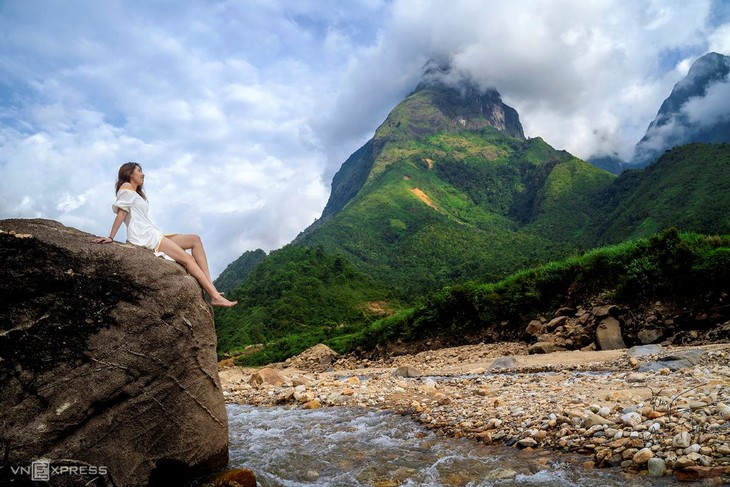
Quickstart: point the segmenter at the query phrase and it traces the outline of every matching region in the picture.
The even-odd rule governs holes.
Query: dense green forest
[[[325,343],[342,354],[360,349],[371,350],[377,346],[398,341],[406,342],[438,338],[443,346],[494,340],[513,340],[522,338],[525,324],[538,315],[549,313],[568,302],[575,305],[600,294],[606,299],[627,304],[668,297],[680,300],[703,296],[708,292],[727,292],[727,278],[730,273],[730,236],[720,237],[678,232],[673,227],[653,237],[596,249],[582,255],[521,271],[495,283],[469,283],[445,288],[427,295],[416,305],[353,330],[345,328],[336,329],[327,337],[323,332],[317,336],[298,333],[276,341],[268,342],[263,351],[236,360],[239,365],[256,365],[282,360],[319,342]]]
[[[393,292],[358,271],[342,257],[326,254],[322,250],[290,245],[270,254],[264,262],[254,268],[244,281],[229,294],[230,298],[240,302],[235,308],[216,310],[216,330],[218,338],[218,349],[220,353],[236,353],[249,344],[266,343],[294,335],[302,335],[301,339],[294,339],[294,345],[306,343],[312,345],[338,334],[349,333],[401,306],[393,297]],[[298,346],[291,350],[295,352],[305,349]]]
[[[252,270],[266,258],[266,253],[261,249],[244,252],[239,258],[229,264],[223,272],[218,277],[214,282],[217,289],[222,292],[229,293],[249,275]]]

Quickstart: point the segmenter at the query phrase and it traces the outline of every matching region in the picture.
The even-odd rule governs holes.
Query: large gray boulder
[[[97,485],[133,486],[178,484],[183,476],[206,473],[225,467],[228,460],[228,432],[225,406],[216,366],[216,339],[211,308],[204,300],[199,285],[179,264],[154,257],[150,251],[119,243],[99,245],[91,242],[93,236],[48,220],[4,220],[0,222],[0,453],[5,456],[4,468],[0,468],[0,484],[9,480],[19,483],[30,480],[21,468],[45,458],[50,462],[50,485],[83,485],[97,475]],[[53,466],[66,466],[64,475]]]

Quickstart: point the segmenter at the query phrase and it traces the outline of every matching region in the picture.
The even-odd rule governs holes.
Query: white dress
[[[117,193],[117,198],[115,202],[112,206],[112,209],[115,214],[121,209],[127,212],[124,222],[127,228],[127,242],[153,250],[158,256],[162,254],[158,250],[163,237],[165,236],[151,221],[148,216],[148,202],[135,191],[127,188],[122,188]]]

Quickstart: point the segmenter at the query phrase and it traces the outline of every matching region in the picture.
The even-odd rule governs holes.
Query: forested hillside
[[[588,261],[551,264],[537,272],[534,283],[515,276],[505,282],[520,282],[528,287],[507,297],[492,292],[492,283],[551,261],[573,258],[595,247],[653,235],[673,225],[682,231],[716,234],[730,234],[730,145],[693,144],[671,150],[646,169],[626,171],[618,177],[552,147],[539,137],[525,139],[516,112],[502,103],[496,91],[480,92],[468,83],[457,87],[425,82],[393,110],[371,140],[345,162],[334,178],[331,196],[321,218],[298,236],[293,243],[261,260],[262,252],[246,253],[225,272],[226,283],[237,272],[245,276],[229,293],[240,305],[216,314],[220,353],[234,353],[253,343],[273,343],[251,361],[282,359],[322,340],[342,350],[373,345],[373,338],[415,339],[417,333],[461,334],[459,326],[490,327],[503,318],[505,306],[521,316],[534,308],[531,298],[546,306],[544,288],[555,285],[556,290],[597,279],[606,268],[612,278],[605,284],[619,294],[637,283],[680,279],[678,273],[663,274],[649,252],[636,258],[634,244],[596,252]],[[459,307],[494,310],[471,318],[457,312]],[[474,301],[461,299],[476,290],[485,298]],[[444,302],[456,307],[449,319],[443,313]],[[707,262],[725,263],[723,249]],[[414,306],[426,306],[405,316],[397,311]],[[562,269],[559,283],[543,276],[555,274],[555,269]],[[457,328],[439,328],[461,320]],[[556,294],[549,303],[565,296]]]

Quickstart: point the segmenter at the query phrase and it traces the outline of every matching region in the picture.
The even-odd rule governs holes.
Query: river
[[[448,486],[478,487],[495,486],[536,486],[551,487],[681,485],[671,477],[658,479],[622,473],[620,469],[587,469],[582,466],[590,457],[536,450],[529,452],[507,447],[488,446],[472,440],[444,437],[424,428],[410,418],[395,414],[364,409],[328,408],[309,410],[281,407],[263,408],[244,405],[228,404],[230,436],[230,468],[245,467],[255,471],[260,487],[284,486],[288,487],[341,486],[407,487]]]

